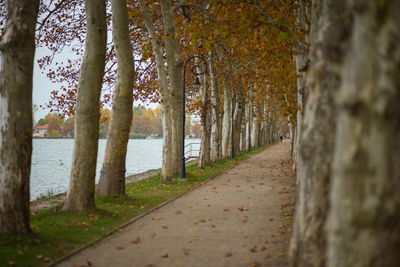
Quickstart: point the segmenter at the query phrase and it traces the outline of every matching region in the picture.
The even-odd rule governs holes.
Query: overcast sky
[[[52,53],[46,48],[37,48],[35,54],[34,68],[33,83],[33,103],[38,105],[39,110],[35,114],[35,119],[37,122],[40,118],[44,118],[51,110],[47,108],[43,109],[39,107],[40,105],[44,105],[49,102],[50,96],[50,92],[54,90],[58,90],[61,86],[61,84],[53,84],[50,80],[46,75],[46,71],[42,73],[36,60],[46,55],[50,55]],[[56,55],[54,62],[59,61],[65,61],[67,58],[72,59],[76,57],[70,48],[64,48],[64,51],[60,54]],[[155,108],[158,104],[153,103],[148,105],[148,107]],[[135,102],[135,106],[143,103],[139,102]]]

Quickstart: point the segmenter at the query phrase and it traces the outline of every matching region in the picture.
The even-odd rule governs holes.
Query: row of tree
[[[10,0],[0,6],[7,9],[6,22],[2,37],[2,55],[3,67],[2,104],[2,129],[21,127],[26,131],[5,131],[1,151],[14,151],[15,156],[2,161],[3,171],[0,175],[7,185],[1,194],[3,206],[0,227],[0,232],[14,231],[23,232],[29,231],[29,180],[31,149],[31,135],[26,129],[32,129],[31,78],[32,66],[25,62],[32,62],[35,46],[46,46],[56,54],[68,43],[80,41],[85,48],[75,50],[78,56],[83,55],[75,64],[69,58],[66,65],[59,64],[56,70],[49,69],[48,76],[56,82],[67,82],[71,86],[53,94],[52,107],[74,115],[74,146],[73,163],[64,210],[85,210],[94,208],[96,158],[99,132],[101,88],[113,84],[112,109],[108,129],[106,150],[97,193],[101,195],[125,195],[125,162],[126,150],[132,119],[132,100],[155,97],[160,101],[163,133],[162,179],[169,180],[179,169],[182,148],[183,104],[183,60],[191,54],[204,55],[208,71],[199,77],[203,85],[199,90],[187,86],[188,113],[197,113],[201,118],[202,147],[199,163],[202,168],[208,162],[230,156],[232,150],[236,153],[250,146],[256,146],[276,139],[279,129],[277,122],[281,120],[286,121],[289,104],[294,98],[294,80],[284,78],[295,77],[294,70],[285,64],[285,60],[292,65],[290,43],[278,35],[280,31],[264,19],[259,4],[239,2],[200,1],[186,4],[175,3],[169,0],[147,3],[142,0],[137,1],[113,0],[110,7],[107,2],[90,0],[82,1],[63,0],[37,3]],[[12,84],[12,68],[18,69],[20,64],[24,64],[24,74],[26,84]],[[259,60],[259,56],[276,59],[277,75],[267,72],[265,62]],[[107,46],[107,23],[111,23],[107,14],[111,9],[113,45]],[[263,35],[268,35],[271,29],[277,50],[265,52],[270,40]],[[46,68],[52,61],[52,55],[39,60],[40,67]],[[242,27],[238,30],[233,24],[246,24],[257,29],[254,34]],[[245,14],[232,23],[231,18],[226,15],[230,11]],[[30,127],[23,127],[21,120],[15,120],[16,114],[25,114],[24,123],[30,123]],[[15,26],[20,20],[35,27],[19,28]],[[14,86],[28,91],[16,96]],[[12,45],[22,39],[29,43],[23,43],[23,47]],[[242,43],[255,46],[259,39],[260,44],[254,47],[242,47]],[[134,55],[141,58],[135,68]],[[283,12],[288,12],[286,5],[279,4]],[[292,93],[281,96],[278,92],[288,91]],[[3,201],[15,195],[15,201]],[[25,100],[29,105],[22,101],[20,96],[26,96]],[[264,8],[278,8],[267,4]],[[13,10],[24,10],[24,15]],[[188,80],[195,79],[189,73]],[[193,70],[197,67],[187,66]]]

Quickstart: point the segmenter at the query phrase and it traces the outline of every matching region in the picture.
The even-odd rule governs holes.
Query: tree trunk
[[[240,140],[241,130],[243,115],[243,109],[241,105],[237,102],[235,105],[234,119],[233,124],[234,122],[234,143],[233,141],[234,147],[234,154],[237,155],[240,153]]]
[[[211,118],[212,116],[211,123],[211,153],[210,157],[212,162],[218,161],[221,157],[221,140],[220,138],[221,134],[220,130],[221,128],[220,111],[219,113],[220,106],[219,108],[220,102],[217,81],[215,76],[214,57],[214,53],[212,50],[209,54],[209,61],[208,59],[210,76],[211,92]]]
[[[25,233],[30,231],[29,223],[30,177],[32,146],[32,86],[33,64],[35,49],[35,28],[39,6],[39,1],[7,0],[7,10],[5,32],[0,43],[0,234],[13,232],[20,233]]]
[[[361,1],[348,6],[345,13],[341,10],[340,14],[353,14],[352,34],[343,64],[336,67],[341,70],[342,85],[338,95],[338,117],[333,168],[332,190],[330,196],[330,211],[328,223],[328,266],[360,267],[369,266],[400,266],[400,157],[400,46],[400,0],[382,1]]]
[[[160,88],[162,117],[163,133],[162,165],[161,172],[161,180],[171,180],[173,175],[172,166],[173,159],[172,156],[172,118],[171,103],[168,90],[168,81],[165,66],[165,61],[163,56],[163,52],[161,47],[160,42],[157,38],[154,25],[146,5],[145,5],[143,0],[139,0],[139,4],[141,11],[144,16],[144,20],[146,27],[151,39],[153,53],[155,57],[158,76]]]
[[[107,35],[106,20],[106,8],[105,1],[93,0],[86,0],[85,5],[87,24],[87,32],[85,53],[81,68],[80,76],[78,84],[78,91],[75,120],[75,128],[74,149],[69,188],[64,206],[65,210],[86,210],[95,208],[94,196],[95,190],[95,181],[98,143],[100,110],[99,103],[104,71]]]
[[[107,144],[97,192],[101,195],[111,195],[120,196],[125,195],[125,164],[130,128],[132,121],[132,113],[133,89],[135,74],[134,64],[132,50],[130,43],[128,24],[128,13],[126,0],[112,0],[113,37],[118,66],[117,71],[117,78],[113,101],[113,105],[110,125],[108,131]]]
[[[209,87],[207,81],[207,75],[201,75],[201,79],[202,85],[200,90],[201,102],[202,105],[201,110],[201,134],[202,134],[200,150],[198,166],[202,169],[204,168],[205,164],[210,162],[210,129],[211,131],[210,124],[210,116],[208,116],[209,112],[209,95],[210,95],[209,91]]]
[[[183,121],[182,107],[183,103],[183,93],[182,89],[183,81],[183,72],[182,74],[183,61],[179,53],[178,43],[175,36],[175,27],[173,19],[173,11],[171,5],[171,0],[160,0],[165,38],[165,50],[168,68],[169,77],[171,93],[171,102],[173,107],[172,112],[173,123],[172,132],[173,137],[172,140],[172,170],[174,173],[179,171],[182,155],[182,149],[183,139],[182,135]]]
[[[246,129],[248,118],[248,112],[247,105],[245,104],[243,104],[242,111],[242,119],[240,137],[240,151],[245,151],[247,148],[246,144],[247,138],[247,127]]]
[[[224,90],[224,112],[223,116],[222,133],[222,147],[223,157],[226,158],[230,156],[230,148],[231,126],[231,116],[232,102],[230,90],[228,86],[227,82],[226,82]]]
[[[303,125],[301,132],[298,172],[300,185],[296,216],[290,254],[291,254],[291,266],[326,266],[326,238],[324,227],[327,218],[328,206],[328,195],[331,178],[331,167],[333,156],[334,137],[336,121],[336,108],[334,104],[334,94],[340,85],[340,79],[337,66],[341,62],[343,54],[343,42],[348,34],[350,20],[343,12],[345,0],[325,0],[327,1],[313,1],[314,15],[311,35],[310,60],[310,72],[307,79],[308,95],[304,112]],[[315,18],[318,14],[319,19]]]

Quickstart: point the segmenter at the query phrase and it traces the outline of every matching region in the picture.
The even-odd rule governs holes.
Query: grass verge
[[[82,246],[95,241],[101,237],[135,217],[140,215],[152,209],[169,200],[189,191],[194,187],[209,179],[213,178],[253,155],[264,150],[270,146],[264,146],[249,152],[244,152],[232,159],[224,159],[216,163],[207,164],[204,169],[199,169],[197,165],[187,166],[186,171],[187,181],[178,181],[178,175],[175,175],[171,182],[160,181],[159,175],[134,183],[126,184],[126,197],[122,198],[110,197],[96,197],[96,205],[97,209],[85,212],[78,212],[62,211],[61,206],[36,212],[31,217],[31,223],[32,233],[24,235],[9,234],[0,236],[0,266],[46,266],[57,259]]]

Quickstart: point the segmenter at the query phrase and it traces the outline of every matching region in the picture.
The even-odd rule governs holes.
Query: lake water
[[[59,193],[67,191],[69,182],[69,178],[71,170],[74,139],[33,139],[33,148],[30,186],[31,192],[31,201],[43,194],[54,193]],[[126,164],[126,176],[143,172],[152,169],[157,169],[161,167],[162,139],[130,139],[128,145]],[[98,152],[96,176],[96,183],[98,182],[99,176],[103,161],[106,144],[106,139],[100,139]],[[199,140],[186,140],[186,144],[195,142],[199,143]]]

